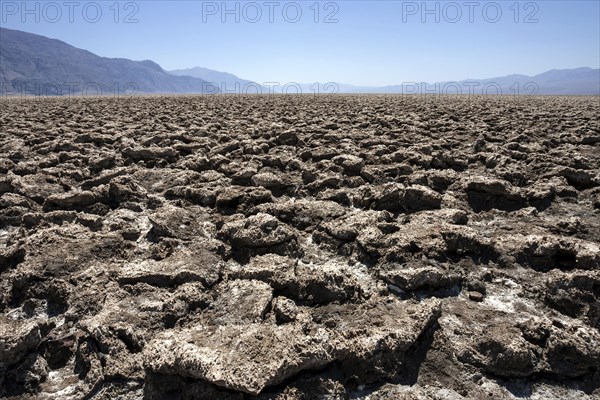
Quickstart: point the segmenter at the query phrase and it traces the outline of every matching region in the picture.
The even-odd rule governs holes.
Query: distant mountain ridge
[[[514,74],[501,77],[481,79],[468,79],[457,81],[448,81],[431,83],[425,82],[407,82],[400,84],[380,87],[372,86],[358,86],[340,83],[329,83],[329,88],[324,84],[304,84],[300,85],[304,92],[312,93],[318,90],[319,93],[370,93],[393,94],[471,94],[536,95],[600,95],[600,69],[584,68],[552,70],[533,76]]]
[[[101,57],[83,49],[79,49],[59,40],[16,30],[0,28],[0,83],[2,87],[2,94],[16,93],[36,95],[61,95],[79,93],[95,94],[130,93],[212,93],[219,92],[210,83],[198,78],[171,75],[151,60],[136,61],[120,58],[111,58]]]
[[[532,76],[516,74],[493,78],[479,79],[468,79],[457,81],[448,81],[431,83],[425,82],[405,82],[401,84],[385,86],[360,86],[336,82],[317,82],[311,83],[281,82],[278,86],[270,82],[260,86],[263,94],[270,92],[292,94],[298,93],[305,94],[332,94],[336,93],[361,94],[457,94],[522,95],[600,95],[600,69],[595,69],[584,67],[573,69],[556,69]],[[237,84],[243,91],[244,87],[250,88],[249,93],[255,93],[258,84],[251,81],[241,79],[231,74],[214,71],[204,68],[196,67],[192,69],[171,71],[171,73],[187,74],[213,82],[218,86],[232,88]]]
[[[165,71],[156,63],[150,60],[134,61],[128,59],[100,57],[86,50],[77,48],[59,40],[16,30],[0,28],[0,76],[1,94],[62,95],[72,93],[102,94],[125,93],[133,94],[154,93],[267,93],[271,90],[276,93],[353,93],[413,94],[499,94],[580,95],[600,95],[600,69],[584,68],[552,70],[533,76],[515,74],[501,77],[482,79],[470,79],[453,82],[410,82],[382,87],[353,85],[333,82],[303,84],[282,82],[277,88],[270,83],[261,85],[250,80],[240,78],[230,73],[216,71],[200,67],[170,71]]]
[[[267,88],[255,82],[237,77],[236,75],[230,73],[217,71],[201,67],[193,67],[191,68],[168,71],[170,74],[178,76],[189,76],[202,79],[208,82],[215,84],[224,93],[255,93],[268,91]]]

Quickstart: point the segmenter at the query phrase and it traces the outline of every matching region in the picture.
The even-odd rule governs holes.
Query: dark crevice
[[[408,350],[406,358],[408,361],[405,368],[393,382],[397,384],[408,385],[413,385],[417,383],[420,368],[426,357],[433,343],[435,332],[441,328],[438,323],[437,320],[424,330],[418,338],[414,345]]]
[[[512,394],[516,397],[521,398],[529,398],[533,392],[533,387],[538,384],[543,383],[551,386],[562,387],[566,389],[575,389],[583,391],[586,395],[592,395],[596,390],[600,389],[600,377],[597,369],[589,368],[587,373],[577,377],[567,377],[563,375],[547,372],[536,372],[524,378],[514,379],[510,379],[492,374],[486,373],[485,375],[507,389]]]
[[[469,190],[467,194],[469,204],[475,212],[489,211],[493,209],[496,209],[504,211],[515,211],[527,207],[527,203],[524,199],[516,198],[510,198],[473,190]]]

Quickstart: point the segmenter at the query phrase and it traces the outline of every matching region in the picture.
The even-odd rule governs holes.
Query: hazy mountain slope
[[[600,69],[584,68],[552,70],[533,76],[520,75],[516,74],[500,77],[481,79],[467,79],[459,81],[428,83],[424,82],[411,83],[381,87],[357,86],[338,83],[341,93],[415,93],[419,94],[428,93],[457,93],[459,87],[463,94],[469,94],[470,89],[475,94],[487,93],[492,94],[500,93],[510,95],[515,93],[524,94],[557,95],[600,95]]]
[[[201,67],[192,67],[192,68],[169,71],[170,74],[178,76],[189,76],[202,79],[208,82],[214,83],[217,86],[224,92],[232,92],[230,91],[241,92],[256,93],[257,89],[257,84],[265,93],[267,89],[253,81],[242,79],[231,73],[217,71]]]
[[[103,94],[115,93],[115,90],[142,93],[194,93],[215,92],[207,82],[197,78],[174,76],[166,72],[157,64],[151,61],[135,61],[119,58],[107,58],[98,56],[88,51],[76,48],[61,41],[21,31],[0,28],[0,81],[4,93],[18,91],[36,94],[67,94],[75,88],[75,91],[81,91],[88,87],[89,93],[95,93],[99,87]]]

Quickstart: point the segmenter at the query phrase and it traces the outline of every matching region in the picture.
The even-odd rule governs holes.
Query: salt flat
[[[526,396],[549,399],[590,398],[600,395],[600,114],[598,97],[406,96],[345,95],[325,96],[178,96],[0,99],[0,396],[19,398],[54,399],[164,399],[347,399],[512,398]]]

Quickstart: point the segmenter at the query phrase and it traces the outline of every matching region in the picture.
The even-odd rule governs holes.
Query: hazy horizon
[[[384,86],[410,81],[434,82],[496,77],[514,74],[535,75],[549,70],[585,67],[600,68],[599,5],[596,1],[492,2],[377,2],[351,1],[325,2],[227,2],[154,1],[96,3],[92,2],[37,2],[25,3],[3,1],[0,9],[2,26],[55,38],[105,57],[119,57],[137,60],[152,59],[166,70],[185,69],[197,66],[232,73],[242,78],[262,82],[339,82],[360,86]]]

